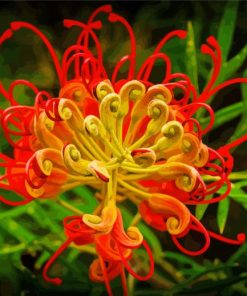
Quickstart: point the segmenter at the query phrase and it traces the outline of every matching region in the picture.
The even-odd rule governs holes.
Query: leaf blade
[[[217,210],[217,223],[219,230],[221,234],[224,232],[225,227],[229,212],[230,201],[229,198],[226,198],[219,202]]]

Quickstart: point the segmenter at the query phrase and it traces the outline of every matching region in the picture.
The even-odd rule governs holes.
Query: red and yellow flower
[[[118,204],[127,198],[135,204],[144,221],[157,230],[169,232],[176,246],[185,253],[191,255],[201,255],[209,246],[211,236],[229,243],[240,244],[245,240],[242,234],[235,240],[224,238],[206,229],[191,213],[187,205],[208,204],[217,202],[228,196],[231,189],[231,184],[228,177],[233,167],[233,159],[229,150],[247,139],[247,135],[217,150],[212,149],[203,143],[203,136],[212,128],[214,121],[214,112],[206,102],[211,96],[228,85],[247,82],[247,78],[237,78],[215,85],[222,63],[220,47],[214,37],[210,36],[200,49],[212,58],[213,68],[211,79],[199,95],[189,77],[181,73],[173,73],[171,61],[167,55],[161,51],[170,38],[186,38],[186,30],[175,30],[165,36],[138,70],[136,66],[136,42],[132,28],[124,18],[112,12],[111,6],[105,5],[96,10],[85,24],[78,21],[65,20],[64,24],[66,28],[78,27],[82,29],[76,43],[66,49],[60,62],[49,40],[36,27],[24,22],[13,22],[0,38],[0,45],[21,29],[28,29],[37,34],[46,46],[53,60],[60,85],[60,91],[55,99],[46,91],[40,90],[30,82],[25,80],[16,80],[6,89],[0,84],[0,91],[11,106],[1,112],[1,124],[6,138],[13,147],[13,158],[1,154],[1,165],[4,169],[4,173],[1,177],[0,188],[13,191],[22,198],[17,201],[0,197],[1,201],[9,205],[22,205],[38,198],[52,198],[76,186],[87,185],[97,189],[96,197],[100,203],[95,212],[82,215],[65,218],[64,224],[67,240],[47,263],[44,269],[44,278],[59,285],[61,279],[52,279],[47,276],[48,269],[59,254],[71,243],[78,245],[94,244],[99,257],[91,265],[89,270],[90,278],[94,281],[104,281],[109,294],[112,294],[109,281],[120,275],[127,295],[124,268],[142,281],[152,277],[153,261],[151,251],[136,227],[129,227],[126,234],[123,227],[122,218]],[[100,13],[107,13],[109,22],[123,24],[129,33],[131,49],[116,65],[110,78],[103,67],[103,55],[96,31],[101,29],[102,23],[97,18]],[[147,251],[150,259],[150,272],[145,276],[137,275],[131,268],[128,262],[134,249],[138,248],[143,244]],[[178,241],[190,231],[201,232],[205,239],[202,248],[197,251],[186,250]],[[24,85],[34,92],[34,106],[24,106],[18,103],[14,96],[14,90],[17,85]],[[166,64],[166,70],[159,84],[154,84],[149,80],[154,64],[159,59]],[[201,108],[206,109],[211,120],[204,130],[193,116]],[[129,70],[125,79],[117,79],[122,66],[129,63]],[[204,176],[213,176],[215,181],[206,183]],[[226,184],[226,192],[220,195],[216,192]],[[183,93],[182,99],[175,96],[176,89]],[[93,40],[96,54],[88,46]],[[210,194],[213,198],[207,199]]]

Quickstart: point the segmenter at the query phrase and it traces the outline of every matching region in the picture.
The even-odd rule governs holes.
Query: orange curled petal
[[[83,217],[83,222],[90,227],[102,233],[109,233],[112,229],[117,217],[117,214],[115,206],[111,203],[109,201],[109,205],[105,207],[102,211],[101,216],[93,215],[89,214],[85,214]]]
[[[105,282],[104,275],[103,277],[103,273],[99,259],[95,259],[91,264],[89,268],[89,279],[95,282]],[[112,280],[118,276],[121,272],[121,263],[113,261],[106,261],[107,265],[106,266],[107,275],[109,280]]]
[[[200,143],[197,137],[190,133],[185,133],[182,138],[181,142],[180,146],[181,144],[180,150],[181,148],[182,153],[173,156],[168,159],[168,162],[180,162],[191,165],[194,160],[195,160],[199,153]]]
[[[206,145],[202,144],[200,148],[200,150],[196,158],[193,162],[193,164],[197,167],[203,167],[208,162],[209,158],[209,154],[208,147]]]
[[[165,231],[167,228],[166,229],[166,224],[162,215],[157,213],[153,212],[148,203],[145,199],[144,201],[141,202],[139,206],[139,211],[144,221],[149,225],[156,229],[161,231]]]
[[[175,180],[175,183],[178,188],[182,190],[187,192],[191,192],[194,188],[196,184],[197,180],[200,176],[196,169],[194,167],[178,162],[169,162],[161,166],[159,171],[155,174],[155,179],[161,179],[161,177],[163,181]]]
[[[119,209],[117,209],[117,218],[111,233],[114,239],[118,241],[118,243],[125,247],[130,248],[136,248],[140,246],[142,244],[143,238],[142,234],[140,232],[137,227],[130,227],[127,229],[127,233],[125,233],[123,225],[122,217],[121,213]]]
[[[121,261],[121,259],[117,246],[117,241],[113,238],[111,234],[106,234],[102,235],[100,234],[95,237],[96,248],[98,253],[100,253],[102,257],[106,260],[113,261]],[[130,249],[124,248],[123,249],[123,255],[125,258],[129,258],[131,256],[132,252]]]
[[[61,98],[65,98],[73,100],[77,105],[79,107],[83,107],[84,102],[86,98],[89,94],[86,88],[83,83],[75,81],[72,81],[67,83],[60,89],[59,96]]]
[[[36,137],[37,137],[43,146],[44,147],[50,147],[56,149],[61,150],[64,145],[60,138],[55,135],[53,131],[55,124],[53,120],[49,119],[44,111],[43,112],[42,111],[37,119],[35,116],[34,125],[34,133]]]
[[[153,194],[147,201],[150,207],[154,213],[161,214],[166,222],[166,230],[172,235],[178,235],[185,232],[188,228],[190,224],[190,212],[184,204],[175,198],[171,196],[162,194]],[[145,217],[142,218],[145,220]]]

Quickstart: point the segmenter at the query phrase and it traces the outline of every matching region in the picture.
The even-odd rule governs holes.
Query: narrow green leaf
[[[187,72],[192,82],[196,88],[197,92],[198,90],[198,74],[197,59],[195,42],[193,26],[191,21],[189,21],[187,25],[188,34],[187,36],[186,53],[187,63],[186,61]]]
[[[235,118],[241,114],[244,111],[243,106],[243,102],[239,102],[237,103],[231,104],[231,105],[221,109],[215,113],[215,122],[213,128],[214,129]],[[209,117],[203,118],[205,119],[200,120],[201,124],[205,127],[209,122]]]
[[[36,236],[27,229],[25,227],[21,226],[21,224],[11,219],[3,219],[1,222],[0,227],[3,228],[11,235],[21,242],[26,243],[28,243],[36,239]]]
[[[218,81],[217,79],[217,84],[218,84],[232,77],[235,72],[242,66],[244,62],[247,57],[247,45],[245,45],[238,53],[237,55],[236,55],[228,61],[223,63],[221,72]],[[244,75],[245,77],[247,76],[245,75]]]
[[[0,214],[0,220],[3,219],[9,218],[12,217],[12,218],[17,217],[25,213],[30,206],[30,204],[26,205],[24,205],[20,207],[16,207],[12,208],[9,210],[2,211]],[[1,190],[0,193],[1,195]]]
[[[44,250],[36,261],[35,264],[35,269],[37,270],[41,269],[41,268],[45,262],[49,259],[50,255],[50,253],[48,251]]]
[[[231,0],[227,2],[225,6],[223,15],[219,27],[217,39],[222,49],[222,56],[224,61],[227,60],[228,55],[231,48],[233,37],[235,26],[237,15],[238,5],[238,1],[231,1]]]
[[[40,204],[36,203],[32,203],[28,209],[27,210],[27,214],[30,215],[41,228],[45,228],[49,229],[52,233],[61,233],[62,229],[61,224],[59,224],[50,217]]]
[[[247,85],[246,83],[242,83],[241,85],[242,99],[243,107],[243,111],[241,119],[236,128],[234,133],[231,138],[230,141],[231,142],[239,138],[245,134],[247,133]],[[243,76],[246,78],[247,78],[247,71],[246,69]]]
[[[201,265],[193,260],[191,257],[184,255],[181,253],[166,251],[165,254],[165,258],[169,259],[173,261],[176,261],[178,265],[184,273],[189,271],[189,269],[193,269],[194,273],[201,272],[203,272],[207,269],[202,265]],[[185,268],[181,267],[181,265],[183,266],[187,266]]]
[[[247,204],[247,196],[246,192],[242,189],[243,187],[247,186],[247,181],[246,179],[238,182],[232,183],[232,189],[229,195],[233,200],[241,204],[246,208]]]
[[[209,204],[198,204],[195,209],[195,214],[197,219],[201,220],[203,217],[205,213],[207,208],[208,208]],[[212,195],[210,195],[205,198],[206,200],[210,200],[212,197]]]
[[[77,207],[82,210],[86,212],[92,212],[98,204],[93,192],[89,187],[85,186],[81,186],[73,189],[72,192],[76,194],[80,199],[80,203]],[[80,206],[81,204],[81,208]]]
[[[229,212],[229,208],[230,202],[229,198],[226,198],[219,202],[217,210],[217,224],[219,228],[220,233],[222,234],[224,230],[226,223]]]
[[[3,255],[8,255],[12,253],[18,252],[24,250],[26,248],[26,244],[25,243],[21,243],[13,246],[7,245],[9,246],[1,246],[0,252],[0,256]]]

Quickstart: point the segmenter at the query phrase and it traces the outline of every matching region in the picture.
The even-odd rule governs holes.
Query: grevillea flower
[[[127,294],[124,268],[139,280],[147,280],[152,276],[154,263],[151,251],[137,228],[131,225],[125,233],[118,204],[128,199],[135,204],[144,221],[157,230],[169,232],[175,245],[187,255],[200,255],[208,249],[211,237],[233,244],[242,244],[245,239],[243,234],[239,234],[236,240],[223,237],[208,230],[191,214],[188,205],[209,204],[215,203],[227,197],[231,189],[231,184],[228,177],[233,168],[233,158],[230,153],[230,149],[246,140],[247,135],[217,150],[210,148],[203,143],[203,137],[214,125],[214,112],[205,102],[220,90],[232,84],[247,83],[247,78],[235,78],[215,86],[222,62],[220,47],[214,37],[210,36],[200,50],[211,57],[213,65],[212,76],[203,91],[199,95],[187,74],[173,73],[170,59],[162,50],[166,43],[173,38],[186,39],[186,30],[176,30],[167,34],[156,47],[152,55],[147,58],[138,70],[136,66],[136,42],[132,28],[124,18],[112,12],[111,6],[105,5],[93,12],[87,23],[71,20],[64,20],[65,28],[79,27],[81,31],[75,44],[67,48],[60,62],[49,40],[33,25],[23,22],[13,22],[0,38],[1,45],[22,29],[30,30],[40,37],[52,57],[60,85],[60,90],[56,98],[25,80],[16,80],[6,89],[0,83],[0,91],[11,106],[1,112],[1,125],[6,138],[13,147],[13,158],[0,154],[1,166],[4,170],[0,182],[0,188],[13,191],[19,196],[19,200],[10,200],[2,196],[0,200],[6,204],[16,206],[25,204],[37,198],[54,198],[63,192],[78,186],[87,185],[96,189],[99,205],[94,212],[65,218],[64,227],[67,239],[46,264],[43,274],[45,279],[59,285],[62,279],[48,277],[47,273],[50,266],[61,252],[71,243],[81,246],[88,244],[94,244],[99,258],[92,262],[89,272],[92,281],[105,282],[108,293],[111,295],[110,281],[120,275],[124,288],[124,293]],[[107,13],[109,22],[124,25],[130,37],[130,51],[116,65],[110,77],[103,66],[103,55],[97,33],[103,25],[97,18],[100,13]],[[150,261],[150,272],[143,276],[136,274],[132,269],[129,262],[134,250],[142,245],[146,248]],[[200,232],[204,237],[201,248],[195,251],[186,249],[179,240],[190,231]],[[14,88],[19,85],[24,85],[33,91],[34,106],[22,106],[14,96]],[[162,60],[167,68],[158,85],[151,82],[150,76],[157,60]],[[203,129],[200,124],[193,116],[202,107],[208,112],[210,119],[208,126]],[[130,65],[125,79],[117,79],[124,64]],[[213,176],[213,182],[206,182],[205,176]],[[227,189],[221,195],[217,193],[223,186]],[[178,90],[184,95],[178,98],[176,94]]]

